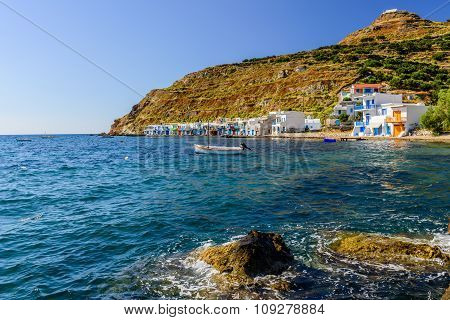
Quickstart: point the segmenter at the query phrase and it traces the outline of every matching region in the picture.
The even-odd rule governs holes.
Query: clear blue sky
[[[151,89],[165,87],[186,74],[212,65],[236,62],[248,58],[295,52],[335,43],[351,32],[367,25],[386,9],[395,8],[408,10],[425,16],[447,1],[440,0],[414,1],[356,1],[246,0],[213,1],[209,0],[166,0],[162,1],[126,0],[109,1],[99,0],[52,0],[0,0],[0,134],[46,133],[94,133],[108,130],[112,121],[130,110],[140,97],[87,62],[2,5],[6,3],[144,95]],[[433,20],[443,21],[450,17],[450,4],[429,17]]]

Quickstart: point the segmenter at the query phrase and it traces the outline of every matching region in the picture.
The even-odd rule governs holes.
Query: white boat
[[[236,147],[216,146],[211,146],[195,144],[194,147],[196,153],[200,153],[221,154],[238,154],[243,153],[245,149],[242,147]]]

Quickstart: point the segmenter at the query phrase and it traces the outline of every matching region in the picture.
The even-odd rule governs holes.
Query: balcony
[[[407,120],[407,118],[405,117],[386,117],[386,122],[389,123],[405,123]]]
[[[356,121],[354,124],[355,127],[364,127],[364,122],[360,121]]]
[[[364,109],[363,105],[355,105],[354,110],[356,111],[363,110]]]
[[[365,104],[367,105],[363,105],[362,108],[364,110],[368,110],[377,108],[376,107],[376,105],[374,104]]]

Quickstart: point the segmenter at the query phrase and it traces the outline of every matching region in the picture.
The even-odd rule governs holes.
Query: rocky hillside
[[[311,113],[322,118],[328,115],[337,99],[336,95],[344,87],[358,81],[373,83],[384,82],[393,90],[419,93],[420,98],[427,102],[434,101],[437,90],[449,86],[450,23],[425,20],[414,14],[402,11],[383,13],[370,26],[352,33],[338,44],[317,49],[287,55],[248,59],[239,63],[215,66],[187,75],[167,88],[150,91],[140,102],[133,107],[130,113],[116,120],[111,127],[110,134],[141,134],[146,125],[153,123],[203,120],[219,117],[244,117],[259,116],[274,110],[298,110]]]
[[[404,11],[387,10],[386,12],[381,15],[367,27],[352,33],[340,42],[340,44],[349,45],[363,43],[374,39],[390,41],[407,40],[415,39],[427,36],[436,36],[445,34],[449,32],[448,23],[440,22],[434,22],[429,20],[421,19],[418,15]]]

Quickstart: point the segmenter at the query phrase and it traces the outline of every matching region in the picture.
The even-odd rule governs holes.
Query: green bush
[[[289,57],[281,57],[274,60],[275,63],[280,63],[287,62],[291,61],[291,58]]]
[[[349,115],[345,113],[341,113],[338,118],[339,119],[341,123],[343,123],[347,122],[348,118],[349,120]]]
[[[450,131],[450,89],[439,91],[438,97],[438,101],[436,106],[429,107],[425,114],[421,117],[420,121],[420,125],[425,128],[431,130],[435,134],[440,134],[446,131]]]
[[[355,62],[359,60],[359,56],[358,55],[350,54],[345,56],[345,60],[349,62]]]
[[[365,66],[368,67],[381,67],[383,65],[381,61],[373,59],[369,59],[365,62]]]
[[[446,53],[444,52],[438,52],[436,53],[431,57],[435,60],[438,61],[444,61],[446,57]]]
[[[363,37],[361,40],[361,42],[365,43],[370,42],[371,42],[375,39],[372,37]]]

